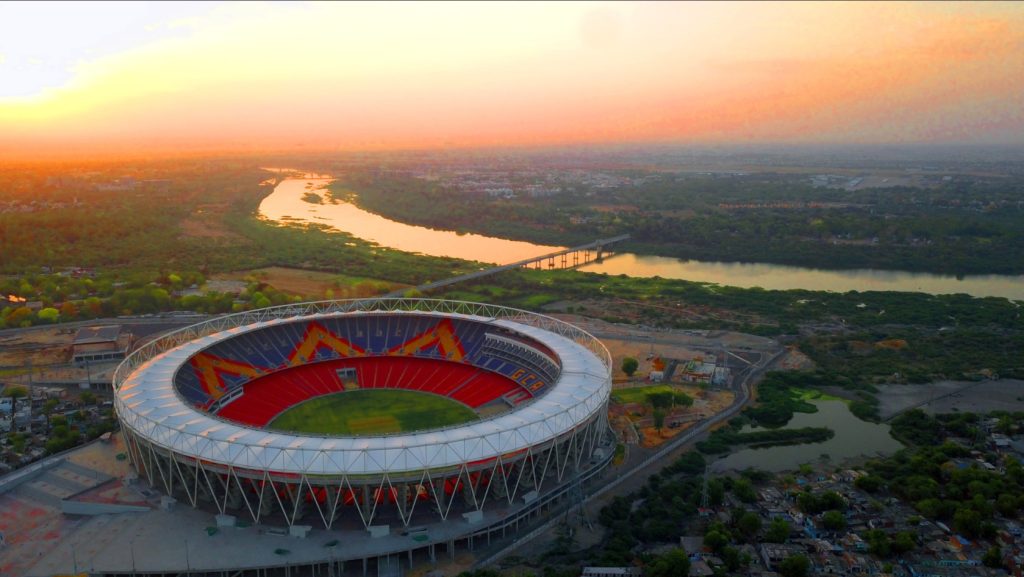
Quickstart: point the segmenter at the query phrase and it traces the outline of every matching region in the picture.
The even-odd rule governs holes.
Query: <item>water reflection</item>
[[[844,460],[863,456],[890,455],[904,446],[891,437],[889,425],[862,421],[849,412],[847,405],[841,401],[810,401],[819,408],[817,413],[797,413],[784,428],[827,427],[835,431],[835,436],[826,442],[756,449],[743,449],[714,462],[711,467],[712,471],[741,470],[752,468],[774,472],[799,468],[800,464],[827,461],[837,465]],[[745,432],[755,429],[745,428]]]
[[[690,261],[667,257],[648,256],[623,253],[607,258],[602,262],[585,265],[580,270],[616,275],[621,274],[640,277],[658,277],[720,284],[745,288],[758,287],[773,290],[805,289],[836,292],[859,291],[895,291],[946,294],[963,293],[980,297],[1003,297],[1024,301],[1024,276],[994,275],[967,276],[962,278],[924,273],[862,269],[848,270],[825,270],[761,263],[735,263]]]
[[[474,234],[462,234],[400,223],[369,212],[348,203],[329,204],[315,204],[304,201],[303,196],[309,191],[313,191],[324,183],[303,179],[286,179],[260,204],[259,214],[267,219],[284,222],[324,224],[388,248],[433,256],[452,257],[489,263],[505,264],[560,250],[560,248],[495,238]],[[312,182],[314,188],[306,188]]]
[[[856,291],[901,291],[937,294],[964,293],[980,297],[993,296],[1024,300],[1024,276],[988,275],[962,278],[922,273],[870,270],[822,270],[780,265],[690,261],[673,258],[622,253],[579,268],[583,271],[640,277],[659,277],[712,283],[746,288],[753,287],[780,290],[801,289],[839,292]],[[302,178],[287,178],[260,205],[259,214],[273,221],[327,225],[387,248],[428,255],[503,264],[525,259],[556,251],[561,248],[477,235],[430,229],[394,221],[361,209],[349,203],[313,204],[302,200],[305,193],[327,185],[328,176],[309,174]],[[286,169],[269,169],[279,172],[293,172]]]

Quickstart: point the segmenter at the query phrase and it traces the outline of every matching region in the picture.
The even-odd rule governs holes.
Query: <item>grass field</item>
[[[838,401],[849,402],[849,400],[814,389],[809,389],[791,388],[797,399],[804,401],[820,400],[825,401]]]
[[[282,413],[269,424],[267,428],[296,432],[335,435],[368,435],[416,431],[460,424],[477,420],[478,416],[472,409],[449,399],[435,395],[406,390],[364,390],[331,394],[315,398],[298,405]]]
[[[640,387],[613,390],[611,395],[614,400],[622,404],[635,402],[643,404],[647,402],[647,395],[656,393],[671,392],[676,392],[675,388],[669,385],[661,384],[663,385],[655,385]]]
[[[248,277],[253,277],[282,291],[314,298],[325,298],[325,294],[329,289],[336,298],[355,298],[371,296],[406,286],[377,279],[355,276],[321,272],[301,269],[274,266],[257,269],[245,270],[215,275],[214,280],[244,280]]]

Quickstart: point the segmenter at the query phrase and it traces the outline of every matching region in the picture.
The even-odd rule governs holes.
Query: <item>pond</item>
[[[758,449],[742,449],[714,462],[711,466],[711,471],[718,472],[730,470],[739,471],[750,468],[773,472],[798,469],[801,464],[827,462],[838,464],[847,459],[892,454],[904,447],[890,435],[890,425],[863,421],[851,414],[846,403],[835,400],[809,401],[819,409],[816,413],[797,413],[783,428],[828,427],[836,432],[832,439],[821,443],[781,446]],[[742,432],[748,432],[757,429],[746,426]]]

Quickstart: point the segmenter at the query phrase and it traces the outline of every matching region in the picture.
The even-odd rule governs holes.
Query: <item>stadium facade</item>
[[[611,357],[599,340],[569,323],[525,311],[475,303],[418,299],[376,299],[288,305],[220,317],[170,334],[145,345],[125,360],[114,375],[115,405],[134,469],[153,487],[194,507],[260,524],[306,526],[329,530],[361,529],[430,534],[430,525],[456,523],[470,532],[501,525],[514,515],[519,518],[598,473],[611,459],[606,408],[611,390]],[[342,436],[305,434],[271,428],[274,418],[307,400],[359,389],[400,389],[441,396],[474,409],[479,419],[456,426]]]

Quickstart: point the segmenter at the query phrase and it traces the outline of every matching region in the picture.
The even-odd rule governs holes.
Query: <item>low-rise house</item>
[[[777,569],[778,564],[790,556],[806,554],[806,548],[800,545],[794,544],[784,544],[762,543],[759,549],[759,555],[766,567],[772,570]]]

